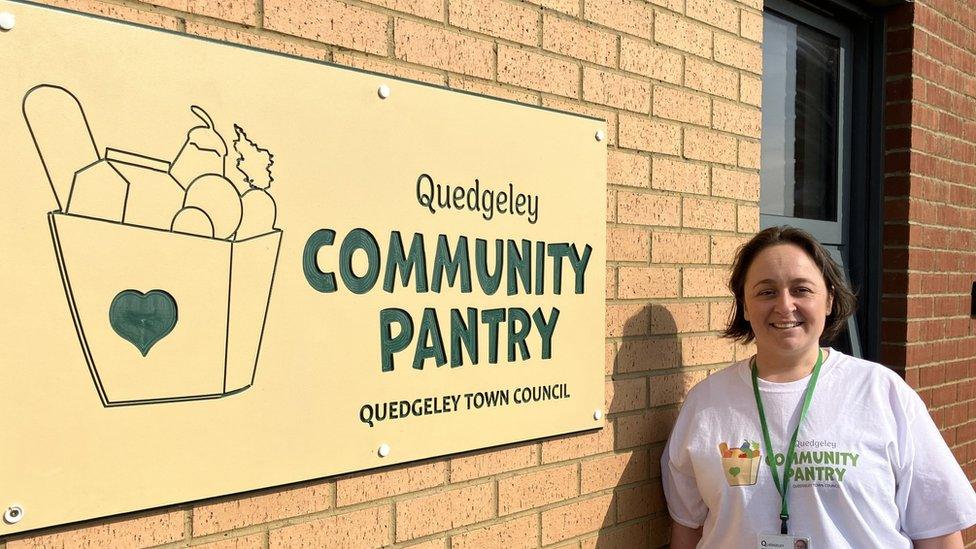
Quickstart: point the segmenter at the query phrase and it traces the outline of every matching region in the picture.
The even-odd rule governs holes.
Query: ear
[[[749,322],[749,315],[748,310],[743,302],[742,307],[742,315],[744,319],[748,322]]]
[[[827,300],[827,317],[831,316],[833,313],[833,305],[834,295],[832,291],[828,291]]]

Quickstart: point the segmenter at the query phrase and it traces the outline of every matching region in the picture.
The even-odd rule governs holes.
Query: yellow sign
[[[605,259],[605,127],[604,122],[52,9],[2,0],[0,10],[15,15],[16,26],[0,34],[0,121],[4,129],[0,158],[4,184],[0,282],[4,310],[0,319],[0,417],[4,417],[0,455],[0,535],[602,426]]]

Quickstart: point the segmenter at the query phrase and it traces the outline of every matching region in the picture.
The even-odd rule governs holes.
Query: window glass
[[[764,17],[761,176],[761,213],[815,220],[837,221],[838,137],[839,118],[838,99],[840,60],[840,44],[838,38],[766,10]]]

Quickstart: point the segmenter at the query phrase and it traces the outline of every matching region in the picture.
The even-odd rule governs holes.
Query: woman
[[[707,377],[688,394],[662,458],[663,484],[673,524],[671,547],[786,547],[835,548],[962,548],[961,530],[976,523],[976,495],[919,398],[901,378],[883,366],[852,357],[819,345],[839,334],[856,303],[840,269],[810,234],[794,228],[776,227],[762,231],[742,247],[735,258],[729,285],[736,300],[725,336],[747,343],[755,341],[757,355]]]

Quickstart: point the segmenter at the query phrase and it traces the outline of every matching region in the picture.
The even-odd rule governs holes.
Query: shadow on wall
[[[607,384],[608,427],[614,427],[614,487],[612,500],[594,544],[584,541],[581,547],[595,547],[600,549],[665,547],[669,544],[671,523],[667,511],[661,481],[660,459],[668,436],[674,424],[680,404],[690,387],[704,376],[704,371],[686,372],[682,370],[682,344],[674,316],[664,305],[650,304],[637,310],[624,324],[622,334],[608,351],[607,373],[612,379]],[[587,483],[584,465],[584,492]]]

